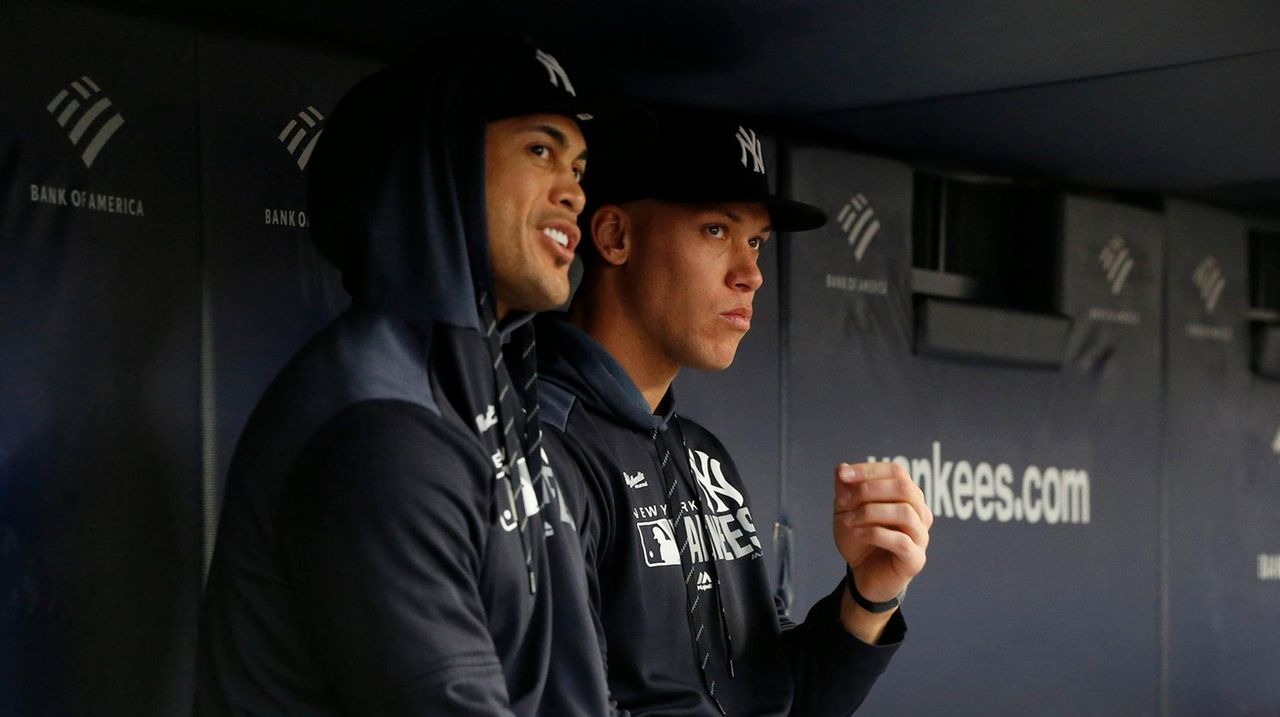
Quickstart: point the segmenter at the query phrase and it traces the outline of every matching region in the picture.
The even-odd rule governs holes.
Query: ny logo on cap
[[[741,147],[741,156],[740,160],[744,166],[757,173],[765,174],[762,145],[753,130],[749,130],[739,126],[736,137]],[[748,166],[748,154],[752,160],[752,164]]]
[[[548,71],[550,81],[553,86],[561,87],[571,95],[576,97],[576,93],[568,77],[566,72],[555,58],[549,54],[541,50],[536,50],[536,59],[543,64]]]

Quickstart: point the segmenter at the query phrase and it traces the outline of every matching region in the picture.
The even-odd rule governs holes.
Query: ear
[[[597,209],[591,218],[590,238],[598,254],[606,265],[620,266],[625,264],[629,257],[632,233],[632,218],[625,209],[617,205],[607,204]]]

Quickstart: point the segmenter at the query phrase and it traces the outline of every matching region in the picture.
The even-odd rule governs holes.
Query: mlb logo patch
[[[667,518],[636,523],[636,527],[639,533],[646,566],[655,567],[680,564],[679,550],[671,521]]]

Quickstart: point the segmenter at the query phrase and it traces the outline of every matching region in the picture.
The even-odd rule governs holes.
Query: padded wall
[[[838,580],[841,562],[829,537],[833,465],[842,460],[898,460],[909,467],[937,515],[929,565],[909,594],[905,609],[913,633],[864,708],[870,714],[958,713],[963,714],[1144,714],[1156,711],[1158,690],[1158,438],[1161,224],[1157,215],[1076,198],[1064,199],[1062,310],[1075,322],[1065,367],[1060,372],[918,358],[911,350],[910,242],[911,171],[901,164],[797,144],[785,158],[792,194],[843,218],[810,240],[788,244],[790,337],[787,511],[806,516],[806,533],[795,536],[801,604],[816,599]],[[1101,257],[1118,235],[1135,263],[1116,293]],[[1092,602],[1099,593],[1124,596],[1123,601]]]
[[[0,10],[0,221],[0,710],[7,714],[182,714],[188,705],[200,574],[198,485],[200,452],[198,370],[200,299],[194,34],[181,27],[74,6],[8,1]]]
[[[1280,570],[1265,579],[1259,557],[1280,555],[1280,530],[1275,515],[1280,502],[1280,395],[1275,386],[1250,375],[1248,358],[1247,291],[1247,225],[1235,216],[1177,201],[1169,206],[1167,421],[1165,474],[1168,485],[1168,619],[1169,629],[1167,702],[1172,714],[1195,715],[1229,710],[1240,713],[1272,714],[1280,704],[1280,661],[1275,640],[1280,619]]]

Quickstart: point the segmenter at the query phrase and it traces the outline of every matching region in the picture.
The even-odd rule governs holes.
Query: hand
[[[924,566],[933,516],[925,502],[923,494],[902,466],[894,463],[862,463],[858,464],[840,464],[836,469],[833,532],[837,548],[853,571],[858,592],[871,602],[888,601],[900,594]]]

